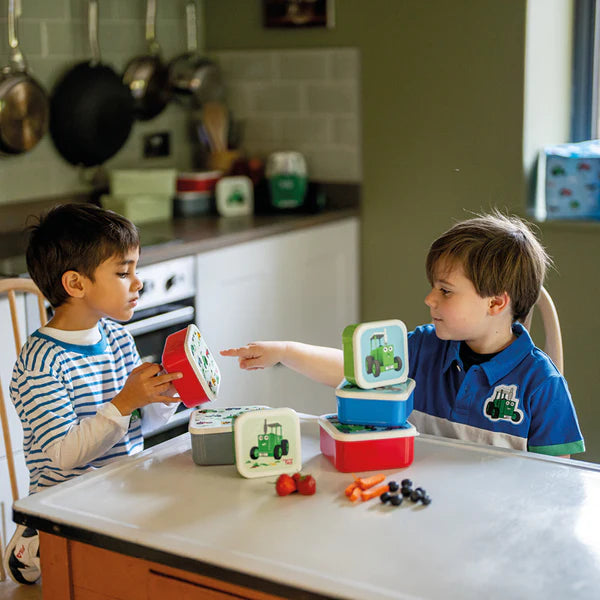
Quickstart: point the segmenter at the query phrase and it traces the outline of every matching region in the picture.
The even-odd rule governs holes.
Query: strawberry
[[[296,485],[298,481],[301,477],[301,473],[299,472],[297,472],[292,475],[293,480],[296,482]]]
[[[316,480],[310,475],[306,475],[300,477],[297,482],[297,486],[298,492],[302,495],[311,495],[315,494],[316,490]]]
[[[276,491],[279,496],[286,496],[297,491],[296,483],[293,478],[286,474],[281,474],[277,480],[276,485]]]

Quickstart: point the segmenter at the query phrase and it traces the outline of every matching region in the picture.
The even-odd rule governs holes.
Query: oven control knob
[[[138,292],[140,297],[145,293],[149,292],[151,291],[153,287],[153,283],[150,281],[144,281],[142,282],[143,286]]]
[[[166,280],[165,284],[165,288],[167,291],[171,289],[176,282],[176,277],[177,276],[173,275]]]

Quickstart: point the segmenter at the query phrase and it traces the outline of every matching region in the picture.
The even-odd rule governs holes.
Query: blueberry
[[[402,496],[407,497],[411,494],[412,490],[410,487],[405,487],[404,485],[401,489]]]
[[[403,479],[401,482],[402,487],[412,487],[412,482],[411,480],[407,478],[408,479]]]
[[[397,506],[401,505],[403,499],[402,497],[398,495],[395,495],[391,497],[390,501],[392,505]]]
[[[415,490],[410,493],[410,498],[412,502],[416,502],[420,500],[423,497],[420,491]]]
[[[426,492],[422,487],[418,487],[414,489],[416,490],[414,491],[418,491],[421,492],[424,496],[426,493]]]
[[[380,499],[382,503],[385,503],[391,499],[390,495],[388,492],[384,492],[380,495]],[[392,499],[393,501],[393,498]]]
[[[389,484],[389,490],[392,492],[397,492],[399,488],[399,486],[397,482],[395,481],[390,481]]]
[[[425,505],[429,505],[431,502],[431,498],[427,495],[425,495],[421,500],[422,504]]]

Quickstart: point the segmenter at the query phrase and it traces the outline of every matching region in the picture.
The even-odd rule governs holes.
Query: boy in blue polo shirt
[[[495,212],[458,223],[432,243],[426,261],[426,274],[433,288],[424,300],[430,310],[432,323],[418,327],[408,335],[409,377],[416,381],[414,408],[409,420],[423,433],[557,456],[566,456],[585,451],[584,443],[566,381],[547,355],[537,348],[521,323],[537,301],[550,259],[533,233],[522,220]],[[319,382],[336,387],[343,378],[343,354],[341,350],[291,342],[255,342],[243,347],[221,351],[221,355],[238,357],[241,369],[260,369],[281,363]],[[500,408],[507,399],[514,408],[508,415]]]

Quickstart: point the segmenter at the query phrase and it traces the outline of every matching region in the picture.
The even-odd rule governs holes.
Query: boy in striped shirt
[[[175,410],[173,380],[181,377],[181,373],[163,374],[159,364],[142,364],[133,339],[123,326],[114,321],[128,321],[132,316],[143,284],[135,273],[140,251],[138,233],[133,223],[118,214],[87,204],[70,204],[54,207],[32,229],[26,256],[29,274],[52,306],[54,313],[52,319],[28,338],[16,362],[10,386],[10,394],[23,426],[25,459],[30,473],[30,494],[144,449],[138,409],[142,409],[143,420],[158,424],[167,421]],[[34,583],[39,577],[39,545],[37,531],[19,525],[5,552],[5,569],[16,583]]]

